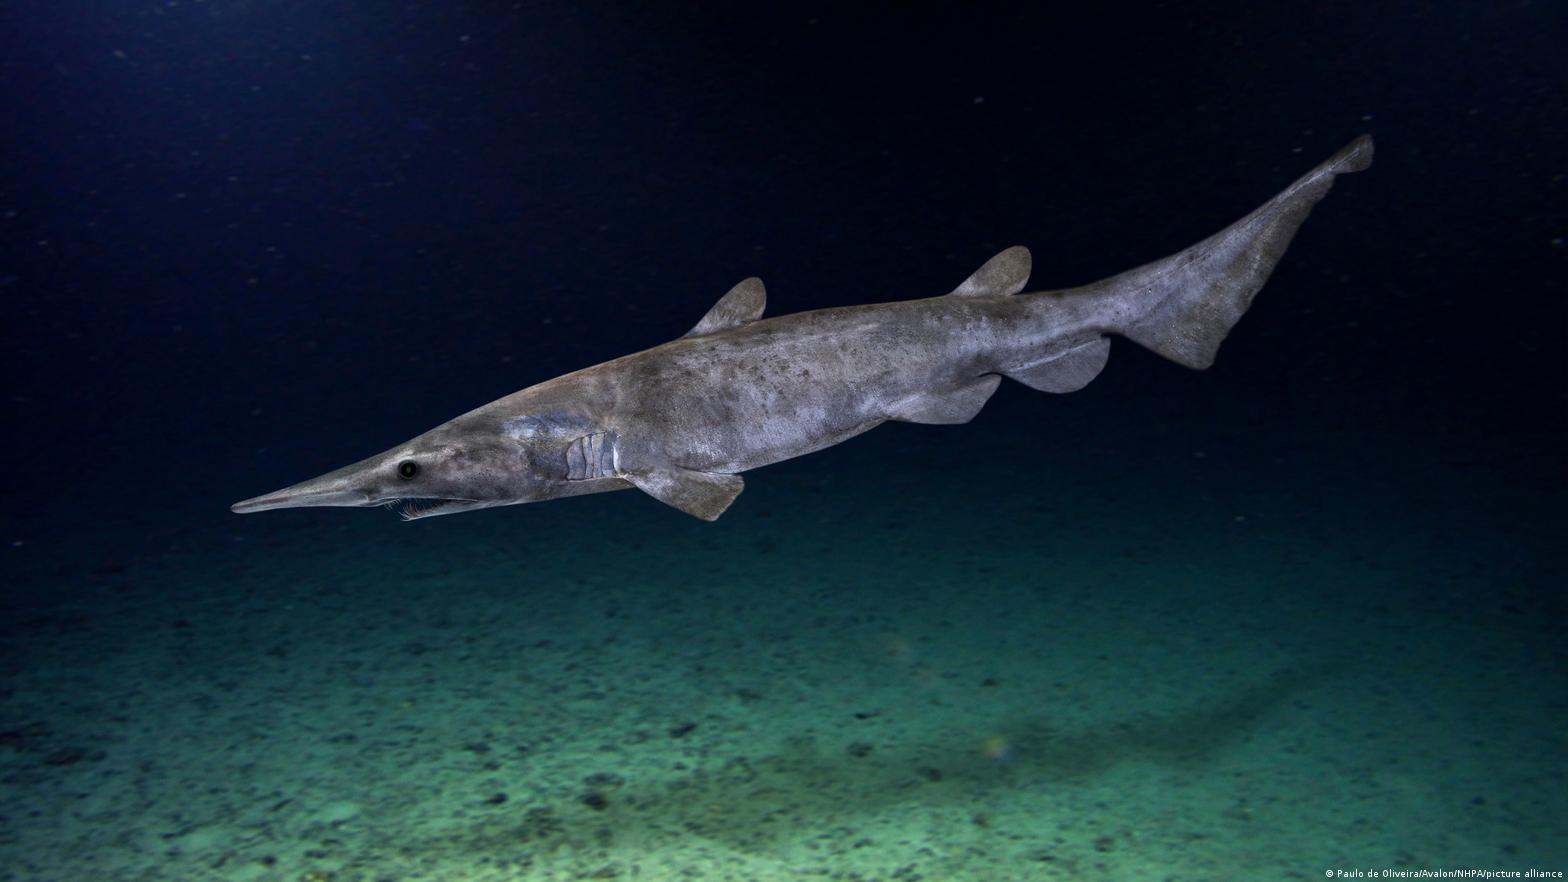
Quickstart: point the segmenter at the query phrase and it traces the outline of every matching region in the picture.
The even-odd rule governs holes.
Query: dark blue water
[[[1328,869],[1565,869],[1564,442],[1568,440],[1568,92],[1568,15],[1559,4],[1180,4],[1102,12],[1044,7],[689,9],[614,4],[179,2],[88,5],[19,1],[0,12],[0,297],[5,305],[4,686],[0,690],[0,879],[546,879],[600,871],[635,878],[968,879],[1321,877]],[[741,277],[766,280],[770,314],[942,294],[1007,245],[1033,249],[1032,290],[1084,284],[1184,248],[1237,219],[1362,132],[1377,137],[1376,166],[1335,185],[1208,372],[1192,373],[1118,340],[1105,373],[1081,393],[1053,397],[1008,383],[969,426],[889,425],[838,448],[753,473],[732,511],[707,526],[631,492],[401,524],[385,513],[336,510],[231,516],[227,505],[354,461],[518,388],[679,336]]]

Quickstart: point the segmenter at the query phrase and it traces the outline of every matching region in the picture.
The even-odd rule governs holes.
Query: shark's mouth
[[[481,505],[479,501],[466,499],[450,498],[406,497],[386,500],[379,504],[399,515],[405,522],[422,518],[465,511]]]

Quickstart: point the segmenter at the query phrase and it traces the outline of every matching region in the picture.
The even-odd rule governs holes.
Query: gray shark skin
[[[1124,337],[1190,369],[1208,368],[1222,340],[1250,305],[1311,209],[1329,190],[1336,175],[1369,168],[1374,153],[1371,138],[1363,135],[1246,217],[1182,252],[1096,283],[1074,289],[1022,293],[1031,269],[1030,252],[1021,246],[1002,251],[945,297],[825,309],[762,319],[765,295],[760,279],[745,279],[728,292],[690,332],[676,340],[543,382],[468,412],[392,449],[305,482],[231,506],[238,513],[311,506],[392,506],[409,519],[635,487],[676,508],[710,522],[720,516],[743,489],[741,472],[822,450],[891,420],[937,424],[962,424],[976,415],[1005,376],[1046,392],[1069,393],[1089,383],[1105,365],[1112,335]]]

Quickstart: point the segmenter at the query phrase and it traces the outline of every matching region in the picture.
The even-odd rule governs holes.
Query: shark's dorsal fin
[[[1010,296],[1021,291],[1027,283],[1032,267],[1032,256],[1025,246],[1013,246],[994,256],[948,295],[959,297]]]
[[[764,286],[760,278],[752,277],[739,282],[711,308],[697,325],[683,336],[690,337],[742,326],[760,318],[764,312],[766,295]]]

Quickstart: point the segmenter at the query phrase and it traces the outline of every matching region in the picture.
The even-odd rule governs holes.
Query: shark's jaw
[[[394,497],[369,503],[381,506],[396,513],[405,521],[411,521],[423,518],[456,513],[490,506],[496,503],[468,499],[429,497]]]

